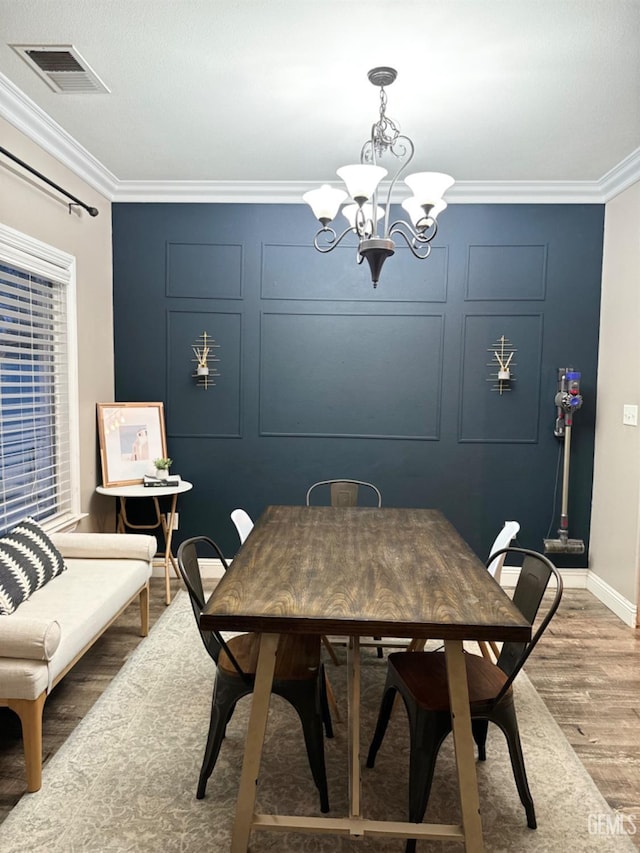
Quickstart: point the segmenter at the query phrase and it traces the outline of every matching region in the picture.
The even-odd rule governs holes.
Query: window
[[[79,519],[78,403],[76,351],[75,288],[75,258],[0,224],[0,534],[27,516],[35,518],[48,530],[63,529]]]

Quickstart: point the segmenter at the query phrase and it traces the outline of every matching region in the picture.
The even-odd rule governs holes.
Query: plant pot
[[[158,479],[168,479],[169,475],[169,470],[167,469],[155,469],[155,474]]]

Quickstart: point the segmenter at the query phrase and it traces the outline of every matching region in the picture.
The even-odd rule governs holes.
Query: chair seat
[[[393,668],[400,677],[416,703],[426,711],[446,711],[450,709],[445,657],[444,652],[406,652],[389,654],[388,665]],[[473,654],[465,654],[470,704],[474,706],[485,704],[496,697],[507,679],[507,675],[494,664],[483,657]]]
[[[293,680],[315,680],[320,666],[321,650],[321,637],[317,635],[298,635],[282,634],[277,649],[274,679]],[[231,638],[227,643],[230,651],[243,671],[248,675],[255,675],[258,658],[260,635],[255,633],[247,633]],[[221,651],[218,661],[218,667],[229,675],[237,675],[237,671],[224,651]]]

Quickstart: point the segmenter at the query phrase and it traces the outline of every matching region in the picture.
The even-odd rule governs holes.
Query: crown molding
[[[241,181],[120,181],[116,187],[112,201],[117,202],[204,203],[246,203],[281,204],[302,203],[302,194],[310,188],[310,183],[286,181],[261,181],[257,182]]]
[[[0,115],[112,202],[301,204],[303,193],[317,186],[321,182],[175,181],[121,181],[0,72]],[[492,203],[585,204],[604,204],[640,179],[640,147],[597,181],[553,181],[549,182],[523,181],[459,181],[447,194],[447,201],[452,204]]]
[[[639,147],[603,176],[599,182],[602,188],[605,202],[609,201],[632,185],[640,180],[640,147]]]
[[[67,167],[90,186],[111,201],[118,182],[117,178],[47,114],[0,72],[0,115],[20,131]]]
[[[301,204],[303,193],[320,186],[322,182],[248,182],[206,181],[199,182],[119,181],[111,201],[118,202],[199,203],[240,203]],[[449,204],[494,203],[604,203],[605,199],[599,182],[536,182],[532,181],[496,182],[457,182],[446,194]],[[399,192],[392,200],[399,203],[404,196]]]
[[[598,181],[471,181],[465,182],[459,181],[446,194],[446,200],[450,203],[488,203],[511,204],[525,203],[550,204],[585,204],[594,203],[599,204],[605,201]]]

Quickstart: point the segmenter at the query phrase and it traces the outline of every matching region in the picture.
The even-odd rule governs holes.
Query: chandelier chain
[[[379,119],[372,127],[371,141],[372,147],[377,157],[381,157],[387,151],[394,151],[394,146],[400,134],[400,127],[395,121],[386,115],[387,96],[384,86],[380,85],[380,96]]]

